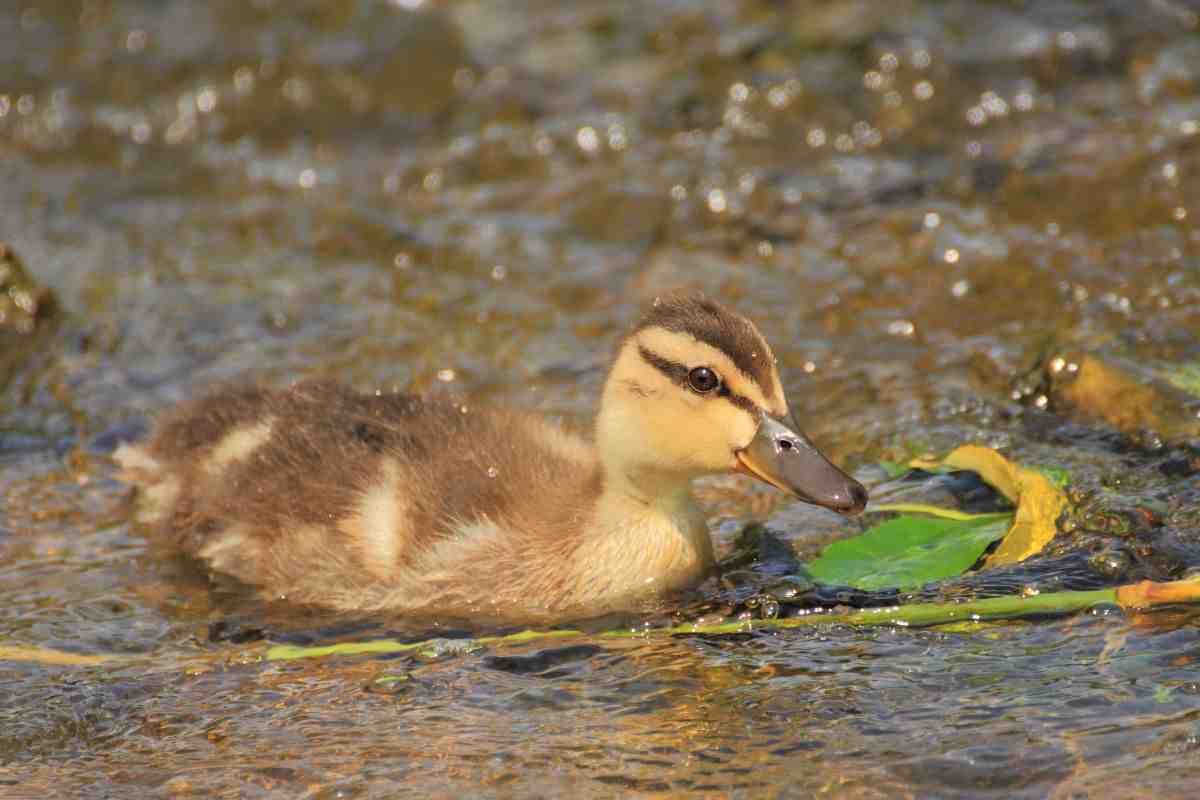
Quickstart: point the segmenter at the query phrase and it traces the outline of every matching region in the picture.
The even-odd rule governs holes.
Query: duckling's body
[[[144,492],[141,516],[180,550],[275,597],[345,611],[385,610],[530,619],[588,615],[635,606],[644,599],[694,584],[714,566],[706,520],[688,490],[694,476],[740,468],[779,483],[760,469],[742,467],[767,418],[787,414],[770,350],[750,323],[696,294],[662,299],[623,342],[610,372],[592,441],[532,414],[401,395],[364,395],[323,380],[277,389],[254,387],[220,392],[183,406],[162,419],[146,444],[121,447],[115,458]],[[835,499],[822,502],[848,510],[860,509],[866,493],[821,458],[820,478],[834,474]],[[718,376],[719,386],[696,380],[700,368]]]

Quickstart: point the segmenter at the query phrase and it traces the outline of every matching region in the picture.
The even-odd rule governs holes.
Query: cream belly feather
[[[698,294],[662,297],[621,344],[606,383],[592,440],[533,415],[505,409],[478,409],[446,399],[361,394],[327,381],[306,381],[286,388],[244,387],[218,391],[166,413],[144,443],[122,446],[115,455],[124,476],[141,488],[140,518],[159,537],[218,571],[257,587],[268,597],[343,611],[386,611],[509,619],[556,619],[625,609],[696,582],[713,568],[713,549],[702,513],[688,490],[694,476],[735,469],[752,474],[812,501],[853,513],[866,502],[863,488],[823,459],[797,430],[782,423],[788,412],[770,349],[751,323]]]

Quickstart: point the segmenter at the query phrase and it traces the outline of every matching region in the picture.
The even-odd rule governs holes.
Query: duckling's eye
[[[709,368],[705,367],[698,367],[691,370],[688,376],[688,382],[691,389],[699,393],[707,393],[712,391],[718,387],[720,383],[719,378],[715,372]]]

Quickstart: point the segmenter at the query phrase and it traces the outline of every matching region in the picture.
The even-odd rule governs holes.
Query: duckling
[[[534,414],[503,408],[481,409],[446,398],[361,394],[326,380],[305,380],[287,388],[249,387],[225,390],[183,405],[160,419],[145,443],[123,445],[114,455],[125,479],[141,487],[140,518],[176,548],[274,598],[339,611],[381,611],[526,621],[577,618],[627,609],[697,582],[714,568],[713,544],[689,485],[697,476],[732,471],[749,474],[809,502],[852,515],[865,507],[867,491],[826,459],[791,420],[772,350],[752,322],[700,294],[683,292],[660,296],[620,342],[606,378],[592,437],[583,437]]]

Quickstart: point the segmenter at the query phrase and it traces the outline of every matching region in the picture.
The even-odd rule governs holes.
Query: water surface
[[[755,318],[776,349],[798,417],[834,459],[869,477],[874,464],[976,441],[1070,473],[1079,511],[1053,555],[1102,554],[1106,582],[1179,577],[1200,564],[1195,408],[1184,397],[1151,427],[1080,406],[1042,377],[1058,353],[1088,353],[1151,382],[1186,375],[1200,357],[1200,8],[1189,2],[698,2],[137,2],[18,2],[0,10],[0,235],[57,303],[28,333],[0,326],[0,643],[135,658],[86,668],[0,662],[0,795],[229,793],[249,796],[730,794],[744,796],[1181,796],[1200,779],[1200,647],[1193,613],[1099,614],[952,632],[828,628],[726,637],[545,641],[411,657],[260,663],[252,631],[298,636],[306,620],[285,624],[147,549],[107,455],[158,411],[218,380],[335,375],[364,389],[460,390],[582,421],[592,412],[610,344],[655,290],[684,283],[702,286]],[[723,553],[745,521],[766,520],[801,550],[822,522],[763,487],[730,477],[700,487]]]

